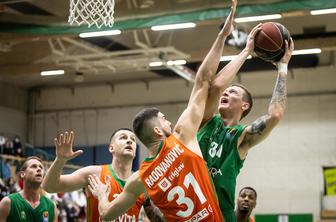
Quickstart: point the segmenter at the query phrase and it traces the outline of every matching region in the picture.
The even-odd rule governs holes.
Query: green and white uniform
[[[202,153],[214,182],[220,206],[225,222],[236,222],[234,211],[235,203],[235,197],[236,179],[245,160],[241,160],[237,149],[238,139],[246,127],[245,125],[225,126],[219,115],[215,115],[198,133],[198,140]]]
[[[7,218],[7,222],[52,222],[54,221],[55,213],[55,208],[54,204],[50,199],[46,197],[41,195],[40,198],[40,203],[36,208],[32,208],[32,206],[18,193],[13,193],[8,196],[8,197],[11,201],[9,214]]]

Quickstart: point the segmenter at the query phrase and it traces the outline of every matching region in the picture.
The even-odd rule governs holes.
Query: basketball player
[[[254,37],[256,33],[260,28],[260,24],[249,33],[246,48],[233,60],[221,70],[211,83],[209,94],[202,123],[202,127],[198,134],[198,138],[203,156],[207,163],[217,192],[221,210],[226,222],[235,222],[234,205],[235,195],[236,179],[243,165],[245,159],[250,148],[264,140],[278,123],[284,114],[286,106],[286,87],[287,67],[291,57],[294,47],[292,38],[289,45],[286,40],[286,50],[284,55],[277,65],[278,69],[278,76],[272,98],[268,108],[268,113],[255,120],[251,125],[247,126],[239,124],[240,120],[250,112],[253,103],[251,94],[243,85],[232,85],[228,87],[246,59],[253,52],[254,46]],[[214,115],[218,106],[219,115]]]
[[[99,199],[99,210],[101,215],[104,220],[113,220],[121,213],[125,212],[135,201],[138,196],[144,192],[154,203],[161,211],[167,221],[214,221],[219,222],[223,220],[215,192],[198,144],[196,136],[204,113],[206,99],[208,95],[208,88],[212,77],[216,71],[217,67],[212,64],[218,63],[222,53],[224,40],[232,32],[232,23],[236,7],[237,1],[233,0],[231,12],[211,49],[199,69],[196,75],[194,84],[188,105],[178,120],[173,130],[171,128],[171,123],[166,119],[165,115],[155,108],[148,108],[143,110],[137,114],[133,121],[133,128],[136,135],[149,150],[150,157],[145,159],[141,165],[139,171],[132,175],[128,181],[123,192],[115,200],[110,203],[107,198],[109,187],[104,184],[95,176],[91,176],[89,189]]]
[[[82,149],[75,152],[72,149],[74,138],[74,132],[60,134],[59,138],[55,138],[56,154],[57,155],[55,160],[48,171],[45,179],[43,182],[43,188],[48,192],[67,192],[77,190],[88,186],[88,176],[92,174],[97,176],[104,182],[107,175],[108,176],[111,189],[109,196],[109,200],[113,200],[122,191],[127,179],[129,178],[132,172],[132,163],[136,153],[136,146],[135,135],[130,129],[124,128],[120,128],[113,133],[110,140],[109,151],[113,156],[111,164],[98,166],[99,165],[93,165],[82,168],[68,175],[61,175],[62,170],[67,161],[76,157],[82,153]],[[142,206],[144,201],[144,197],[140,196],[129,210],[119,217],[119,221],[137,221]],[[94,222],[99,221],[98,200],[89,193],[87,196],[87,222]],[[156,214],[150,213],[148,216]]]
[[[3,198],[0,203],[0,222],[24,222],[28,221],[41,222],[57,222],[57,209],[55,204],[48,198],[42,195],[41,194],[41,185],[44,175],[44,167],[41,159],[35,156],[31,156],[25,160],[21,168],[19,173],[19,177],[23,180],[23,190],[17,193],[10,194],[9,196]]]
[[[257,192],[251,187],[245,187],[240,190],[237,200],[237,208],[235,213],[237,220],[237,222],[254,222],[254,220],[251,216],[251,214],[256,205],[257,197]]]

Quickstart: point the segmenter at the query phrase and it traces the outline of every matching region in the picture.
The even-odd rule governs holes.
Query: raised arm
[[[232,0],[232,4],[230,13],[224,25],[207,55],[206,56],[196,74],[195,81],[189,101],[188,106],[179,119],[175,127],[174,131],[177,137],[186,144],[195,136],[199,127],[204,114],[205,103],[207,98],[209,85],[211,80],[216,72],[224,46],[224,42],[226,38],[231,32],[233,28],[233,20],[237,4],[237,0]]]
[[[231,10],[222,28],[218,34],[216,39],[213,44],[210,50],[207,54],[205,58],[200,66],[198,71],[200,72],[207,73],[213,78],[214,77],[218,67],[220,60],[220,58],[223,52],[225,40],[226,40],[227,36],[229,36],[233,30],[233,22],[237,4],[237,0],[232,0]],[[192,98],[194,94],[196,89],[194,87],[191,95]],[[190,104],[191,100],[189,100]]]
[[[267,137],[283,116],[286,108],[286,89],[287,67],[294,49],[294,43],[292,39],[290,39],[290,45],[286,40],[286,51],[283,57],[278,64],[278,75],[274,90],[271,101],[268,108],[268,113],[265,115],[260,117],[256,120],[251,125],[246,128],[243,134],[240,138],[242,142],[239,147],[239,152],[241,157],[245,157],[247,155],[248,149],[259,143]]]
[[[210,86],[208,97],[202,123],[203,124],[209,120],[216,112],[218,107],[219,99],[224,90],[230,85],[241,67],[249,55],[253,52],[254,48],[254,38],[257,32],[260,30],[261,24],[259,24],[252,29],[248,36],[246,46],[238,55],[223,68],[220,71],[215,77]]]
[[[99,174],[99,166],[91,166],[80,169],[71,174],[67,175],[61,175],[64,167],[67,161],[76,157],[84,151],[80,150],[73,152],[72,148],[74,139],[74,132],[65,132],[64,134],[60,134],[59,137],[54,139],[56,150],[56,159],[48,170],[46,175],[43,181],[42,186],[46,191],[51,193],[58,192],[66,192],[70,191],[77,190],[88,185],[88,176],[91,174]]]
[[[114,220],[124,213],[133,205],[134,205],[137,199],[145,190],[145,188],[137,172],[128,179],[126,184],[122,193],[121,193],[111,202],[109,202],[108,197],[110,190],[108,177],[106,178],[105,183],[106,184],[102,183],[96,175],[91,175],[89,178],[89,189],[94,196],[98,199],[99,203],[98,207],[101,218],[105,221],[110,221]]]

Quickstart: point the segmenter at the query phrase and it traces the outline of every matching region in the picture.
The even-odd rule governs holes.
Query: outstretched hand
[[[257,33],[261,30],[262,23],[260,23],[252,29],[249,34],[247,38],[246,47],[245,47],[251,55],[252,51],[253,52],[255,45],[255,37]]]
[[[89,180],[89,184],[88,187],[91,193],[99,200],[104,197],[108,199],[109,194],[111,189],[110,184],[111,177],[110,176],[106,176],[105,179],[105,184],[101,182],[97,175],[90,175],[88,179]]]
[[[229,36],[233,30],[234,29],[233,24],[235,14],[237,5],[237,0],[232,0],[231,9],[230,13],[226,20],[222,29],[223,35],[225,36]]]
[[[58,159],[65,161],[67,161],[76,157],[83,153],[82,149],[74,152],[72,148],[73,147],[74,137],[74,133],[72,130],[70,133],[66,131],[64,134],[62,133],[57,137],[59,138],[54,138],[54,141],[56,149],[56,154]]]
[[[292,38],[290,38],[290,42],[289,43],[286,39],[285,42],[285,53],[283,57],[281,58],[280,62],[283,63],[288,64],[291,58],[292,54],[294,50],[294,42]]]

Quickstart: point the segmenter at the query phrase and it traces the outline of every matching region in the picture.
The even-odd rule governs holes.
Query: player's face
[[[113,156],[119,155],[123,156],[125,155],[134,158],[136,153],[136,138],[134,133],[128,130],[119,130],[114,136],[110,145],[110,148],[112,151]]]
[[[158,114],[158,118],[162,128],[163,134],[164,132],[165,136],[167,136],[171,135],[172,131],[171,126],[171,122],[166,119],[164,114],[160,112]]]
[[[23,179],[28,182],[32,183],[36,183],[41,184],[44,176],[44,168],[43,164],[39,161],[35,159],[30,159],[32,160],[28,160],[27,164],[27,168],[21,174]]]
[[[245,189],[241,191],[238,198],[238,209],[241,211],[249,212],[253,210],[253,209],[256,205],[256,198],[255,194],[252,190],[248,189]]]
[[[225,90],[220,98],[219,105],[219,112],[221,113],[229,111],[237,112],[238,110],[242,110],[243,112],[242,108],[245,103],[247,103],[243,101],[244,92],[245,93],[243,89],[237,86],[230,86]]]

